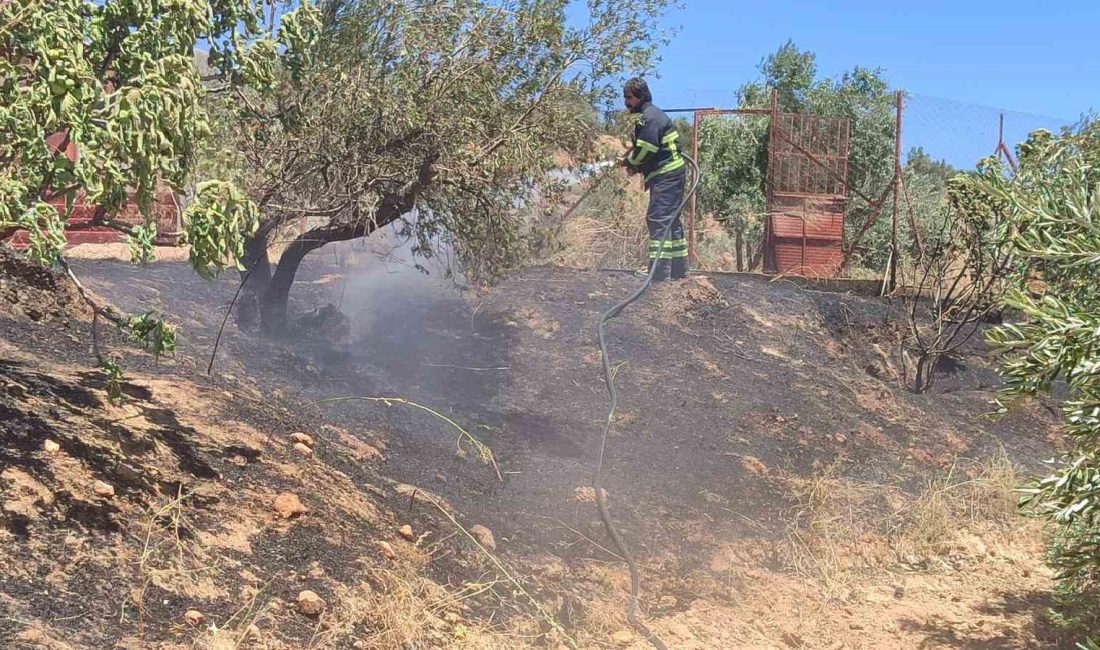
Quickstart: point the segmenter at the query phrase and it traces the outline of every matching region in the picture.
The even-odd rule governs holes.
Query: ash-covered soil
[[[581,647],[645,647],[624,621],[628,576],[601,528],[590,485],[607,400],[594,336],[598,315],[641,282],[628,273],[532,268],[490,288],[462,290],[399,266],[367,261],[346,248],[309,257],[291,299],[300,326],[285,340],[268,340],[228,325],[210,378],[204,372],[235,281],[204,282],[182,262],[160,262],[144,269],[106,259],[73,261],[89,288],[125,309],[158,308],[182,327],[176,355],[157,361],[110,332],[105,337],[129,376],[122,405],[109,405],[90,348],[89,321],[78,311],[32,321],[23,308],[0,310],[0,411],[4,413],[2,542],[10,569],[0,589],[0,638],[65,642],[74,647],[212,645],[211,624],[237,631],[243,647],[558,647],[566,633]],[[900,388],[893,375],[894,309],[888,301],[746,276],[715,275],[657,288],[610,325],[612,358],[621,395],[604,473],[613,513],[643,567],[643,614],[674,648],[1050,647],[1059,640],[1048,619],[1050,575],[1041,565],[1040,532],[1012,515],[1004,493],[1060,443],[1053,415],[1035,403],[996,423],[982,418],[997,383],[992,359],[977,344],[946,364],[933,392],[917,396]],[[506,576],[442,513],[491,530]],[[320,618],[299,614],[296,598],[306,588],[328,601]],[[297,494],[307,511],[285,519],[272,505],[281,493]],[[491,447],[501,479],[456,426]],[[312,437],[308,456],[294,447],[293,432]],[[96,480],[112,485],[114,496],[96,495]],[[183,619],[189,608],[203,612],[202,625]],[[542,604],[538,611],[511,578]]]

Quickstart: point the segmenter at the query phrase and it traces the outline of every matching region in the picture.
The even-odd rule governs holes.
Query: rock
[[[115,473],[119,479],[125,482],[139,482],[141,478],[141,474],[136,469],[129,465],[121,462],[116,468]]]
[[[399,534],[405,539],[410,542],[416,540],[411,526],[407,524],[400,527]]]
[[[50,454],[54,454],[60,451],[60,445],[56,442],[52,440],[46,440],[43,445],[45,452]]]
[[[189,625],[196,626],[202,625],[205,619],[204,615],[196,609],[189,609],[184,615],[184,619]]]
[[[471,527],[470,532],[478,541],[481,545],[490,550],[496,550],[496,545],[494,535],[490,529],[482,525],[478,524]]]
[[[324,610],[326,606],[326,602],[313,591],[306,590],[299,593],[298,598],[297,597],[298,609],[302,614],[309,616],[316,616],[321,614]]]
[[[313,455],[313,450],[308,446],[302,443],[296,442],[293,447],[295,451],[302,455],[307,457]]]
[[[93,485],[93,489],[96,495],[105,498],[109,498],[115,496],[115,491],[113,486],[105,482],[96,480]]]
[[[377,541],[376,543],[383,555],[387,558],[392,560],[397,558],[397,554],[395,550],[392,545],[385,541]]]
[[[611,637],[612,642],[621,646],[628,646],[634,641],[634,634],[628,630],[621,630],[612,634]]]
[[[296,494],[288,492],[284,492],[277,496],[274,502],[274,508],[279,515],[285,519],[290,519],[307,513],[308,509],[304,505]]]
[[[314,445],[314,439],[309,435],[301,432],[297,432],[290,435],[290,440],[295,443],[299,443],[312,448]]]
[[[596,503],[596,497],[595,488],[588,486],[579,486],[574,488],[574,498],[577,502],[586,503]]]

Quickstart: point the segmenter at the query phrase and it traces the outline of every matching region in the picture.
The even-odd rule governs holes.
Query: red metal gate
[[[847,190],[848,159],[850,144],[850,120],[846,118],[775,112],[773,116],[769,138],[767,178],[767,220],[765,226],[765,271],[771,273],[788,273],[800,275],[835,276],[843,264],[842,242]]]

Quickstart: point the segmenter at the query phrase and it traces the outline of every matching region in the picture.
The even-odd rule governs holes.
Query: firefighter
[[[646,82],[640,78],[633,78],[625,84],[623,94],[626,107],[636,121],[631,147],[622,162],[629,172],[643,174],[645,187],[650,193],[646,218],[649,234],[649,271],[656,265],[655,281],[685,278],[687,271],[688,248],[680,215],[677,210],[683,198],[686,176],[686,164],[677,147],[678,133],[667,115],[652,103],[652,96]],[[672,223],[662,250],[660,245],[664,231],[669,225],[669,216]]]

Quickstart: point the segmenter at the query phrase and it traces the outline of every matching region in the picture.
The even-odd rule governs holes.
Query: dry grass
[[[555,248],[548,261],[557,265],[578,268],[634,268],[645,265],[646,240],[648,236],[645,221],[645,215],[648,198],[638,181],[629,179],[622,171],[606,177],[564,222],[556,224],[550,238]]]
[[[647,232],[643,215],[629,220],[621,217],[589,214],[583,214],[574,217],[563,225],[560,237],[562,250],[552,259],[558,265],[577,268],[634,268],[645,264],[643,253],[646,249]]]
[[[142,637],[144,626],[144,605],[146,592],[151,585],[190,598],[209,599],[227,595],[215,583],[216,568],[215,563],[196,541],[186,537],[197,529],[188,519],[185,507],[190,495],[182,490],[159,506],[149,508],[138,535],[142,542],[140,554],[134,560],[134,581],[128,599],[122,606],[122,616],[126,617],[130,611],[136,612],[138,635]]]
[[[930,570],[983,559],[987,543],[1033,532],[1028,526],[1021,527],[1013,492],[1019,481],[1011,464],[1003,455],[982,463],[958,461],[946,472],[931,478],[919,494],[911,495],[894,486],[863,483],[837,477],[835,466],[812,478],[786,480],[797,503],[778,551],[787,569],[822,586],[827,599],[845,593],[860,576],[901,564],[908,570]]]
[[[511,622],[504,628],[495,628],[466,620],[466,602],[472,598],[492,591],[500,585],[499,581],[469,582],[454,590],[449,590],[423,576],[423,566],[415,562],[389,568],[370,569],[366,574],[368,579],[355,586],[342,586],[337,589],[335,606],[308,647],[316,649],[342,646],[340,641],[355,638],[357,649],[378,650],[402,647],[462,647],[492,650],[533,646],[540,637],[538,627],[530,621],[520,620]]]
[[[931,557],[944,554],[956,549],[960,539],[968,535],[1005,534],[1012,528],[1018,529],[1020,520],[1016,512],[1014,491],[1019,482],[1010,461],[1002,455],[980,465],[970,463],[969,472],[957,462],[945,473],[930,479],[922,494],[903,511],[896,515],[900,520],[893,534],[895,551],[901,556],[908,554]]]

